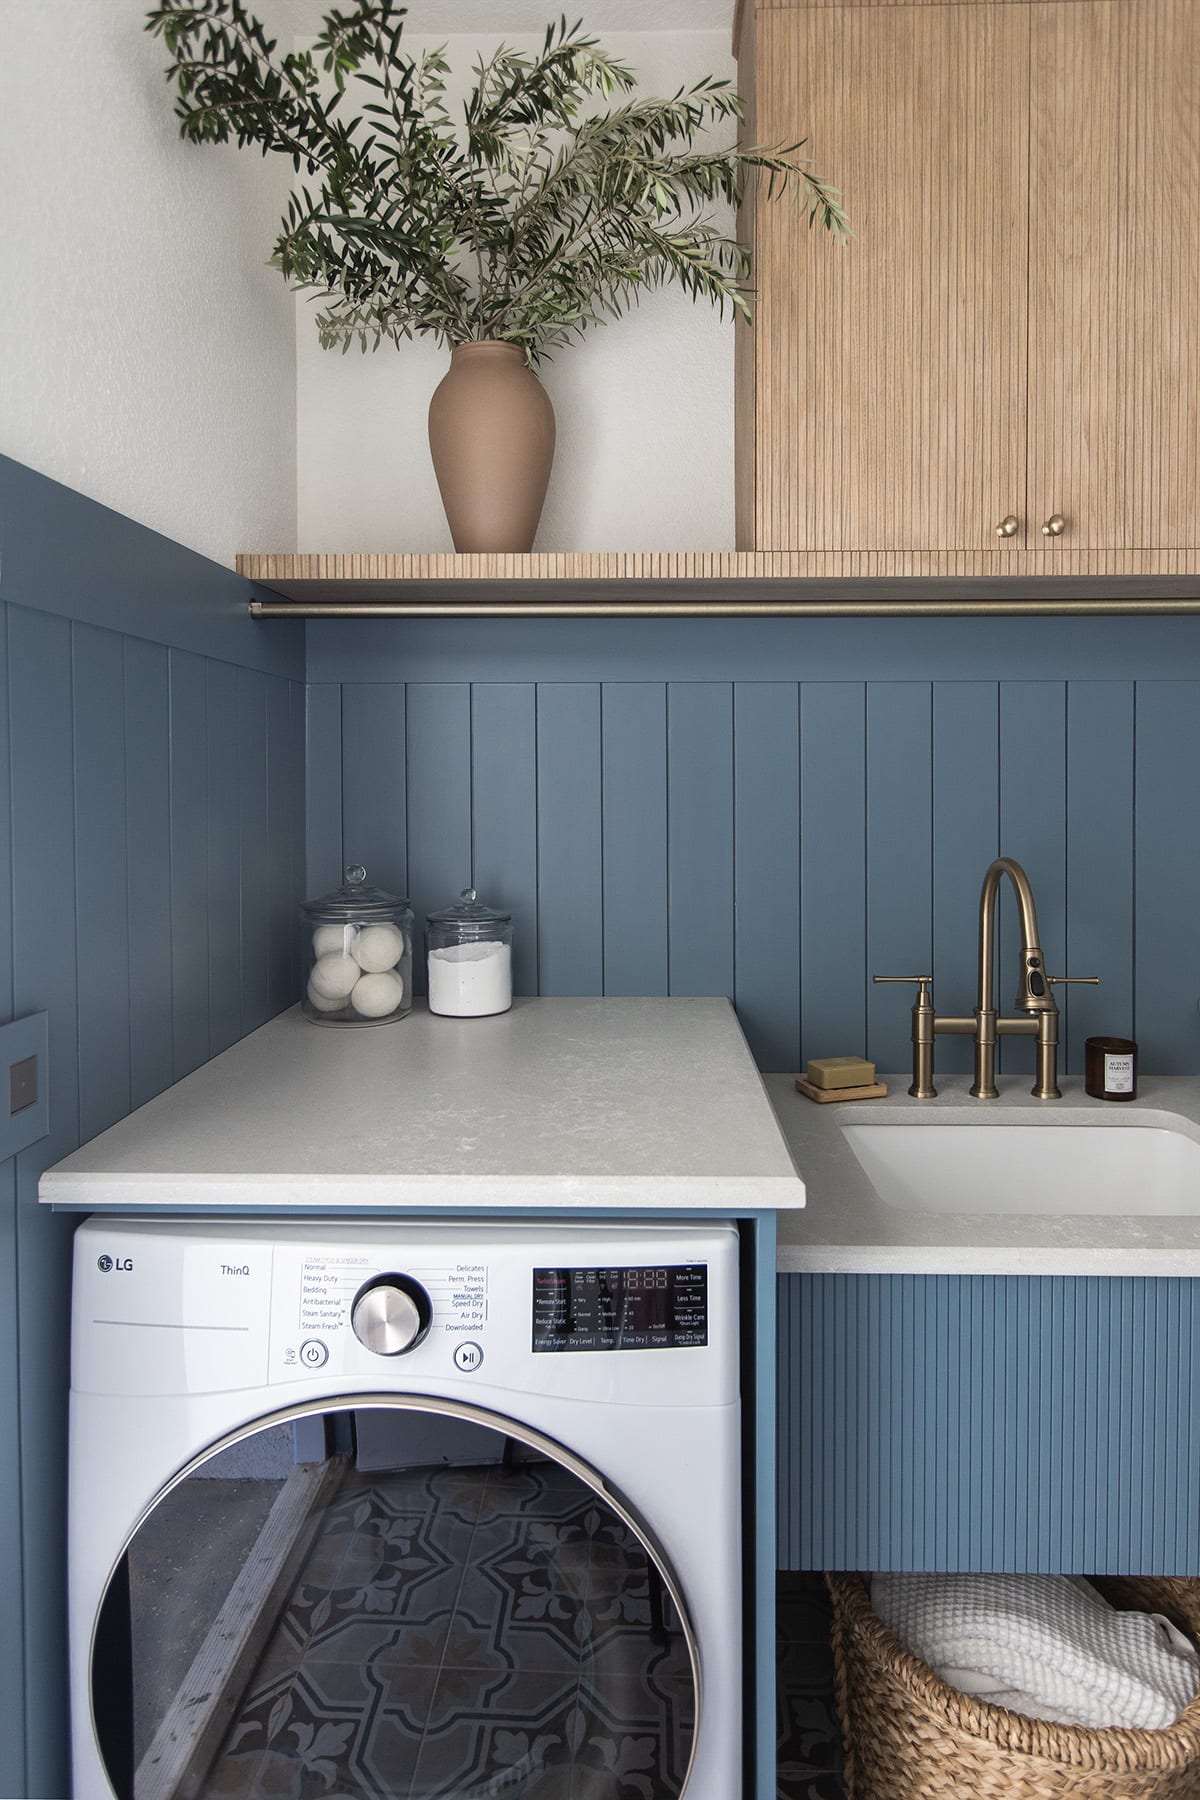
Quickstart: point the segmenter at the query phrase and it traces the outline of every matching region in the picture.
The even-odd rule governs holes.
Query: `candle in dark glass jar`
[[[1136,1097],[1137,1045],[1133,1040],[1115,1037],[1090,1037],[1085,1040],[1085,1086],[1087,1094],[1098,1098],[1117,1101],[1131,1100]]]

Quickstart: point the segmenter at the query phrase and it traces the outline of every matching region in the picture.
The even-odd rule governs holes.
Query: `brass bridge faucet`
[[[933,1054],[935,1035],[970,1035],[974,1041],[974,1081],[969,1093],[984,1100],[999,1096],[994,1076],[997,1037],[1022,1034],[1036,1037],[1036,1079],[1031,1094],[1043,1100],[1062,1097],[1057,1081],[1058,1009],[1050,988],[1069,982],[1097,985],[1099,977],[1048,977],[1045,972],[1031,887],[1023,868],[1011,858],[999,857],[990,864],[981,889],[979,923],[979,988],[977,1009],[972,1017],[937,1016],[932,1001],[932,977],[874,977],[874,982],[916,982],[919,991],[912,1012],[913,1079],[907,1093],[916,1098],[935,1098],[937,1091],[933,1083]],[[1007,874],[1015,891],[1020,914],[1021,966],[1013,1017],[997,1016],[994,979],[997,898],[1001,877]]]

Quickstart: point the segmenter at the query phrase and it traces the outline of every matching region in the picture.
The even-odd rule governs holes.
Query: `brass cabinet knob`
[[[1066,530],[1066,520],[1062,515],[1055,513],[1041,526],[1042,534],[1048,537],[1060,537]]]
[[[1019,529],[1019,520],[1015,515],[1009,514],[996,526],[996,536],[1006,539],[1016,535]]]

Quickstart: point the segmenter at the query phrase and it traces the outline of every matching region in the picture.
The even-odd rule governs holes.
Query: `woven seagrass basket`
[[[850,1800],[1126,1800],[1200,1800],[1200,1699],[1192,1702],[1176,1722],[1163,1730],[1098,1729],[1050,1724],[963,1695],[946,1684],[899,1642],[871,1608],[866,1581],[860,1574],[834,1573],[825,1576],[833,1604],[833,1640],[838,1704],[846,1755],[846,1784]],[[1200,1580],[1140,1577],[1094,1582],[1117,1607],[1164,1613],[1194,1641],[1200,1640]]]

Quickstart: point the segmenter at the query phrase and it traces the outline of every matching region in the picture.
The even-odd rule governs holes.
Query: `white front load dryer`
[[[543,1800],[737,1800],[743,1791],[738,1240],[733,1225],[383,1220],[218,1221],[96,1218],[76,1233],[72,1339],[69,1570],[74,1800]]]

